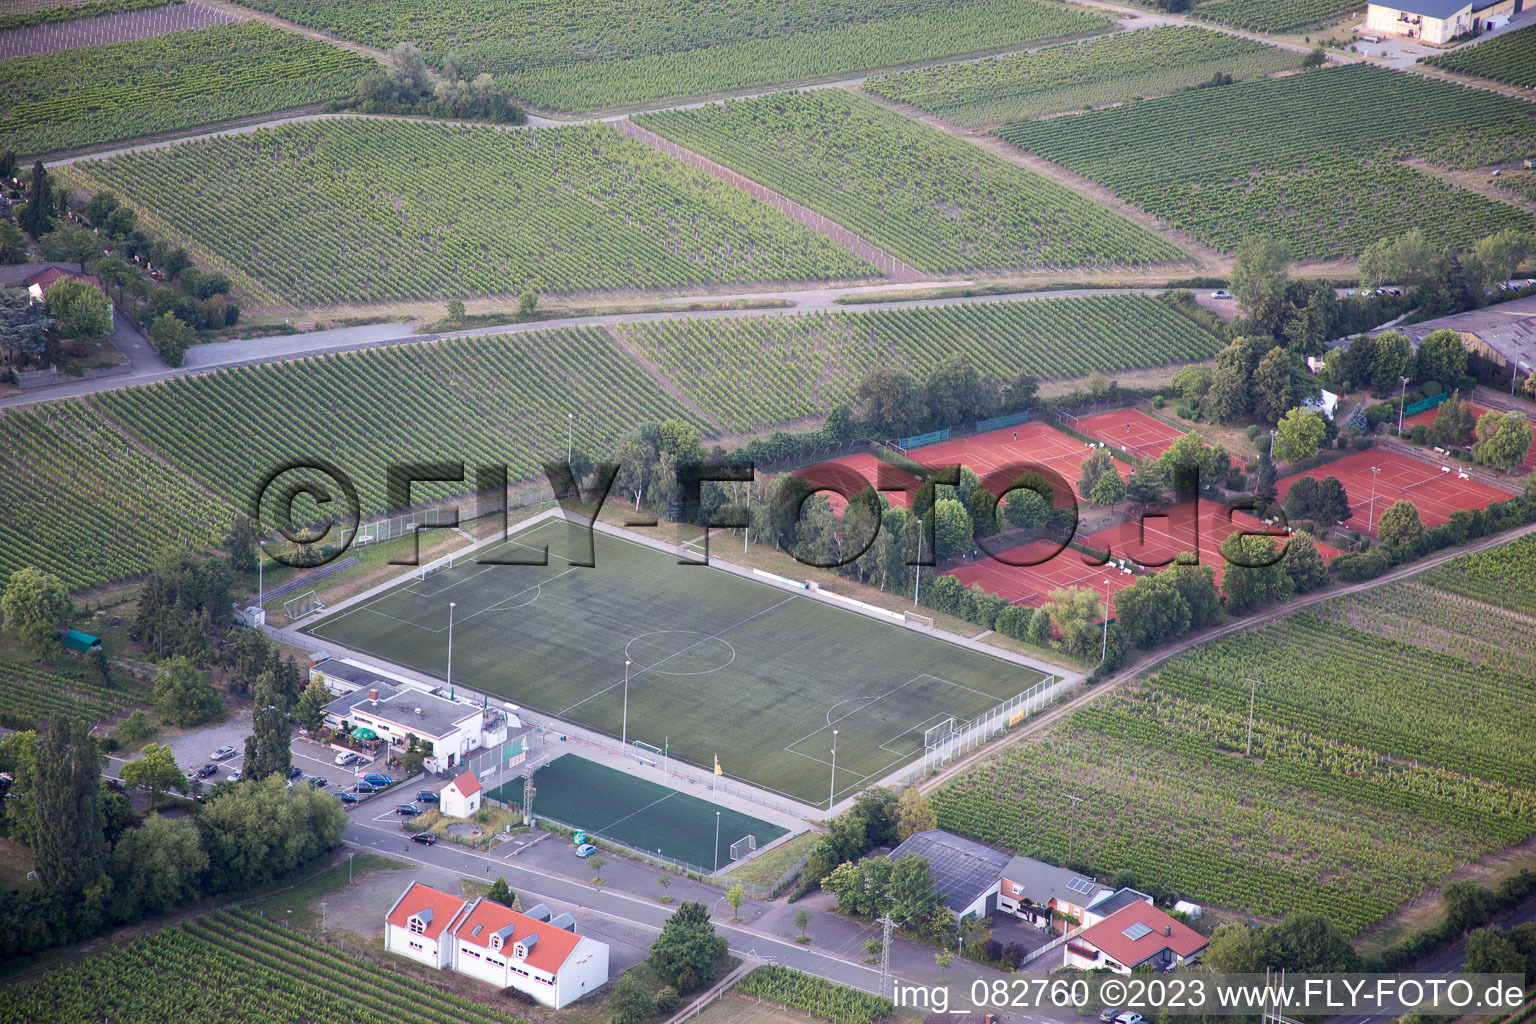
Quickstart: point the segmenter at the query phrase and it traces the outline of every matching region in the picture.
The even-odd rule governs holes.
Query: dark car
[[[303,774],[302,769],[298,767],[291,767],[287,776],[289,780],[300,778]]]
[[[311,777],[309,780],[309,785],[313,788],[323,788],[328,787],[329,783],[328,780],[322,777]]]
[[[412,804],[403,804],[396,807],[395,811],[398,815],[413,816],[421,813],[420,809]]]
[[[437,804],[441,801],[439,794],[431,791],[423,791],[417,793],[415,798],[417,802],[432,804]]]
[[[363,781],[358,781],[352,788],[353,792],[360,794],[369,794],[377,792],[377,788],[368,783]]]
[[[196,773],[199,778],[206,779],[211,777],[219,772],[219,766],[213,763],[207,763],[198,769]]]
[[[412,835],[411,841],[425,845],[434,845],[438,838],[433,834],[429,832],[422,832]]]
[[[358,802],[357,797],[344,791],[338,791],[332,794],[345,804],[352,804]]]

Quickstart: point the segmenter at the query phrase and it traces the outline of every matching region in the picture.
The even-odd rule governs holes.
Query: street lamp
[[[453,633],[454,611],[457,602],[450,602],[450,616],[448,636],[447,669],[447,681],[450,686],[450,700],[453,696],[452,669]]]
[[[1105,605],[1103,629],[1103,638],[1101,644],[1101,665],[1107,656],[1107,629],[1109,621],[1109,617],[1110,606],[1109,602],[1110,588],[1110,582],[1109,578],[1105,578],[1103,582],[1105,586]]]
[[[918,541],[917,562],[915,568],[914,591],[914,607],[918,606],[922,549],[923,531],[923,522],[920,517],[917,521],[918,529]]]
[[[1376,466],[1371,467],[1372,477],[1372,489],[1370,503],[1368,509],[1368,524],[1367,533],[1372,532],[1374,517],[1374,501],[1376,486],[1376,481],[1380,471],[1380,467]]]
[[[625,667],[623,711],[623,718],[621,732],[621,749],[627,746],[627,705],[630,667],[632,662],[626,658]]]
[[[1403,427],[1405,408],[1406,405],[1405,398],[1406,385],[1410,378],[1406,376],[1400,376],[1401,385],[1400,398],[1399,425],[1398,435],[1401,437]]]
[[[836,757],[836,748],[838,729],[833,729],[833,739],[831,751],[832,756],[831,769],[831,776],[829,782],[829,818],[835,801],[835,779]]]
[[[567,465],[571,465],[572,453],[573,449],[572,442],[573,420],[574,416],[573,412],[568,412],[568,438]]]

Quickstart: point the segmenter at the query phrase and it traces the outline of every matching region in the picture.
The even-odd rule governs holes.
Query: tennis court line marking
[[[724,634],[784,605],[799,599],[798,595],[791,595],[781,600],[712,633],[702,634],[703,638],[655,662],[629,674],[629,681],[633,682],[636,677],[692,650],[714,639],[722,639]],[[568,712],[586,703],[604,695],[623,685],[623,679],[596,691],[556,713],[556,717],[565,717]]]

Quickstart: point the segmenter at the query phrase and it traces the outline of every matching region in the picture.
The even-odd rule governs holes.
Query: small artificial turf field
[[[627,690],[627,739],[670,749],[671,757],[711,770],[717,756],[726,775],[805,803],[824,806],[832,783],[833,733],[836,729],[836,793],[841,800],[923,753],[925,730],[950,718],[962,724],[1042,681],[1042,672],[711,567],[678,564],[678,556],[620,537],[550,519],[422,579],[411,577],[379,595],[336,612],[304,630],[319,639],[440,677],[446,676],[450,605],[453,601],[453,682],[618,738],[623,733]],[[536,559],[548,545],[548,565],[486,564],[490,559]]]
[[[707,873],[731,863],[731,845],[751,834],[759,847],[787,833],[787,829],[660,784],[569,753],[541,766],[534,774],[534,817],[550,819],[637,849],[685,862]],[[522,801],[523,784],[521,778],[492,791],[492,798],[515,804]],[[720,814],[718,834],[718,863],[716,857],[716,812]]]

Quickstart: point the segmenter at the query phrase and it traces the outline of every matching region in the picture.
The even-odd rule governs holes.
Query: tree
[[[1468,935],[1466,946],[1466,958],[1463,971],[1467,973],[1501,973],[1522,974],[1526,973],[1526,958],[1509,938],[1496,927],[1483,927],[1475,930]]]
[[[238,572],[251,572],[258,568],[258,548],[249,518],[243,514],[237,514],[232,517],[231,526],[224,536],[222,546],[229,558],[231,568]]]
[[[498,876],[497,880],[490,887],[486,894],[485,898],[510,909],[514,907],[515,895],[510,889],[503,877]]]
[[[741,884],[737,883],[729,888],[725,895],[726,902],[732,909],[732,920],[739,920],[739,909],[745,898],[745,890]]]
[[[973,538],[973,524],[965,506],[955,499],[943,498],[934,503],[934,521],[936,554],[941,561],[961,557],[970,550]]]
[[[1309,52],[1307,56],[1303,59],[1302,66],[1306,68],[1315,68],[1324,66],[1327,62],[1327,54],[1323,47],[1319,45]]]
[[[727,953],[727,942],[716,934],[704,904],[690,901],[682,904],[667,920],[660,935],[651,946],[647,961],[661,978],[671,984],[681,993],[691,993],[711,981],[715,974],[715,963]]]
[[[1184,367],[1174,374],[1170,380],[1170,386],[1185,400],[1195,400],[1203,397],[1211,385],[1214,372],[1207,365]]]
[[[154,699],[162,721],[176,726],[192,726],[209,720],[222,713],[222,702],[205,673],[199,670],[185,656],[177,656],[170,659],[154,683]]]
[[[28,196],[22,221],[22,226],[36,241],[49,231],[54,213],[55,195],[47,172],[42,162],[38,160],[33,165],[28,190]]]
[[[857,398],[864,418],[874,432],[883,436],[891,436],[925,419],[927,415],[923,399],[915,383],[908,376],[877,365],[865,373],[857,389]]]
[[[1293,383],[1298,359],[1286,349],[1275,346],[1259,362],[1252,376],[1251,385],[1254,412],[1264,422],[1276,422],[1298,400]]]
[[[158,353],[168,366],[177,367],[181,366],[187,349],[197,341],[196,331],[172,312],[164,312],[152,320],[149,330],[149,338],[156,348]]]
[[[1474,433],[1474,415],[1471,403],[1453,394],[1439,406],[1436,416],[1429,426],[1426,436],[1433,446],[1445,448],[1457,448],[1470,444]]]
[[[1424,530],[1417,507],[1412,501],[1404,499],[1397,501],[1381,515],[1378,521],[1378,538],[1385,547],[1392,548],[1413,542],[1422,536]]]
[[[285,711],[275,704],[259,702],[264,698],[268,698],[271,691],[259,684],[256,688],[257,704],[253,712],[253,734],[247,737],[245,744],[246,755],[243,771],[243,777],[259,779],[274,775],[285,778],[291,766],[291,739],[289,722]]]
[[[33,848],[39,881],[48,892],[77,897],[102,874],[107,858],[101,809],[101,757],[84,721],[57,719],[37,738],[32,796],[35,829]]]
[[[6,350],[9,359],[14,362],[18,355],[27,356],[39,355],[46,351],[48,335],[55,322],[48,314],[46,305],[34,302],[26,289],[0,288],[0,346]]]
[[[886,889],[887,903],[885,908],[898,925],[910,926],[933,914],[943,902],[933,880],[930,866],[926,859],[912,854],[893,862]]]
[[[1463,264],[1477,281],[1483,293],[1494,291],[1511,278],[1523,260],[1531,253],[1536,236],[1515,228],[1507,228],[1478,240],[1463,260]]]
[[[25,235],[13,224],[7,221],[0,223],[0,265],[13,265],[27,262],[27,245]]]
[[[1450,388],[1467,372],[1468,353],[1459,335],[1453,330],[1436,330],[1421,341],[1417,353],[1417,377],[1421,380],[1434,380]]]
[[[462,321],[466,314],[465,304],[459,299],[453,299],[448,302],[446,306],[446,313],[449,320],[456,323]]]
[[[1176,586],[1170,572],[1164,571],[1140,577],[1133,585],[1120,591],[1116,596],[1115,605],[1116,621],[1124,631],[1128,642],[1144,649],[1156,647],[1188,631],[1191,621],[1191,610]]]
[[[116,289],[120,304],[124,298],[124,289],[138,279],[138,272],[117,254],[108,254],[95,259],[92,264],[92,271],[99,281],[110,289]]]
[[[1410,341],[1397,331],[1385,331],[1375,337],[1373,358],[1370,370],[1370,381],[1377,390],[1391,390],[1397,388],[1402,376],[1406,375],[1412,354]]]
[[[1207,485],[1226,478],[1231,465],[1231,458],[1222,445],[1207,445],[1201,435],[1196,432],[1190,432],[1174,440],[1170,446],[1157,460],[1157,466],[1168,480],[1178,482],[1180,469],[1195,468],[1200,482]]]
[[[120,773],[121,782],[130,789],[147,789],[150,794],[150,806],[153,807],[159,791],[173,789],[183,793],[187,792],[187,781],[168,744],[150,744],[143,749],[140,759],[124,764]]]
[[[1102,507],[1113,506],[1125,498],[1127,489],[1125,482],[1114,465],[1109,465],[1094,485],[1089,497],[1095,506]]]
[[[303,691],[295,708],[294,717],[300,727],[312,732],[317,730],[322,726],[324,709],[332,698],[322,675],[316,674]]]
[[[625,972],[616,982],[608,1000],[611,1024],[640,1024],[655,1012],[652,998],[648,988],[633,972]]]
[[[4,614],[4,629],[23,643],[41,649],[51,645],[74,611],[65,584],[58,577],[34,567],[25,567],[12,574],[0,599],[0,611]]]
[[[1111,457],[1106,449],[1098,448],[1080,464],[1080,475],[1075,487],[1079,494],[1090,496],[1102,475],[1109,470]]]
[[[803,908],[800,908],[796,910],[793,920],[795,927],[799,930],[801,939],[805,939],[808,926],[813,916],[809,911]]]
[[[1043,606],[1034,610],[1029,621],[1025,636],[1027,642],[1043,647],[1051,638],[1054,625],[1050,610]]]
[[[196,823],[188,819],[170,819],[151,813],[139,827],[126,830],[118,840],[111,858],[113,885],[112,914],[120,922],[135,922],[148,915],[162,914],[201,895],[201,884],[209,863]]]
[[[1314,412],[1299,408],[1293,408],[1279,421],[1273,450],[1275,457],[1292,462],[1310,457],[1320,449],[1326,438],[1326,427],[1321,416]]]
[[[1265,968],[1304,973],[1334,973],[1360,971],[1361,960],[1345,933],[1324,916],[1312,912],[1287,915],[1279,924],[1258,929],[1255,936],[1256,970]]]
[[[1008,384],[1006,395],[1007,405],[1010,411],[1018,412],[1028,410],[1033,403],[1038,391],[1038,381],[1027,371],[1021,370]]]
[[[1218,422],[1229,423],[1240,419],[1248,411],[1251,395],[1248,377],[1237,364],[1229,363],[1225,365],[1219,364],[1213,372],[1209,388],[1202,402],[1202,409],[1210,418]]]
[[[1388,284],[1397,284],[1406,287],[1423,287],[1434,277],[1438,254],[1421,229],[1416,228],[1397,236],[1381,239],[1366,248],[1357,263],[1362,288],[1371,289]]]
[[[937,828],[936,814],[925,796],[916,785],[909,785],[903,790],[897,806],[898,840],[903,842],[912,835]]]
[[[930,419],[935,426],[953,425],[978,418],[989,412],[989,397],[984,391],[981,375],[965,356],[956,353],[945,357],[931,367],[924,381],[924,391]]]
[[[1472,448],[1473,457],[1480,463],[1498,470],[1507,470],[1523,462],[1532,442],[1532,427],[1523,414],[1514,411],[1502,413],[1490,411],[1478,420],[1475,432],[1477,441]]]
[[[1288,539],[1283,565],[1296,593],[1306,593],[1324,586],[1328,581],[1328,569],[1311,536],[1303,532],[1297,532]]]
[[[1090,587],[1074,587],[1053,590],[1048,594],[1048,601],[1041,607],[1049,616],[1048,621],[1062,637],[1064,648],[1075,657],[1087,657],[1099,639],[1099,624],[1105,616],[1104,606],[1098,593]]]
[[[271,777],[247,785],[218,787],[206,802],[197,820],[209,858],[209,890],[215,892],[257,887],[308,862],[338,844],[348,821],[341,803],[325,791],[304,786],[288,788],[283,778]]]
[[[1341,523],[1349,520],[1351,512],[1350,504],[1346,489],[1336,477],[1330,476],[1325,478],[1318,484],[1312,518],[1323,523]]]
[[[43,294],[50,314],[56,319],[58,333],[83,343],[96,343],[106,338],[112,327],[111,308],[106,296],[95,286],[77,278],[65,277],[50,285]]]
[[[1157,500],[1168,488],[1168,482],[1159,465],[1155,462],[1147,462],[1133,470],[1126,484],[1126,497],[1133,501],[1144,504]]]
[[[384,61],[387,74],[391,82],[398,88],[419,94],[427,90],[430,78],[422,51],[414,43],[402,42],[387,54]]]
[[[1228,610],[1236,613],[1285,601],[1293,593],[1293,583],[1280,564],[1281,558],[1271,537],[1234,532],[1222,544],[1220,550],[1227,562],[1222,585]]]
[[[1283,306],[1287,284],[1290,255],[1283,241],[1264,235],[1248,235],[1238,243],[1232,274],[1232,289],[1238,304],[1248,318],[1274,335]]]

